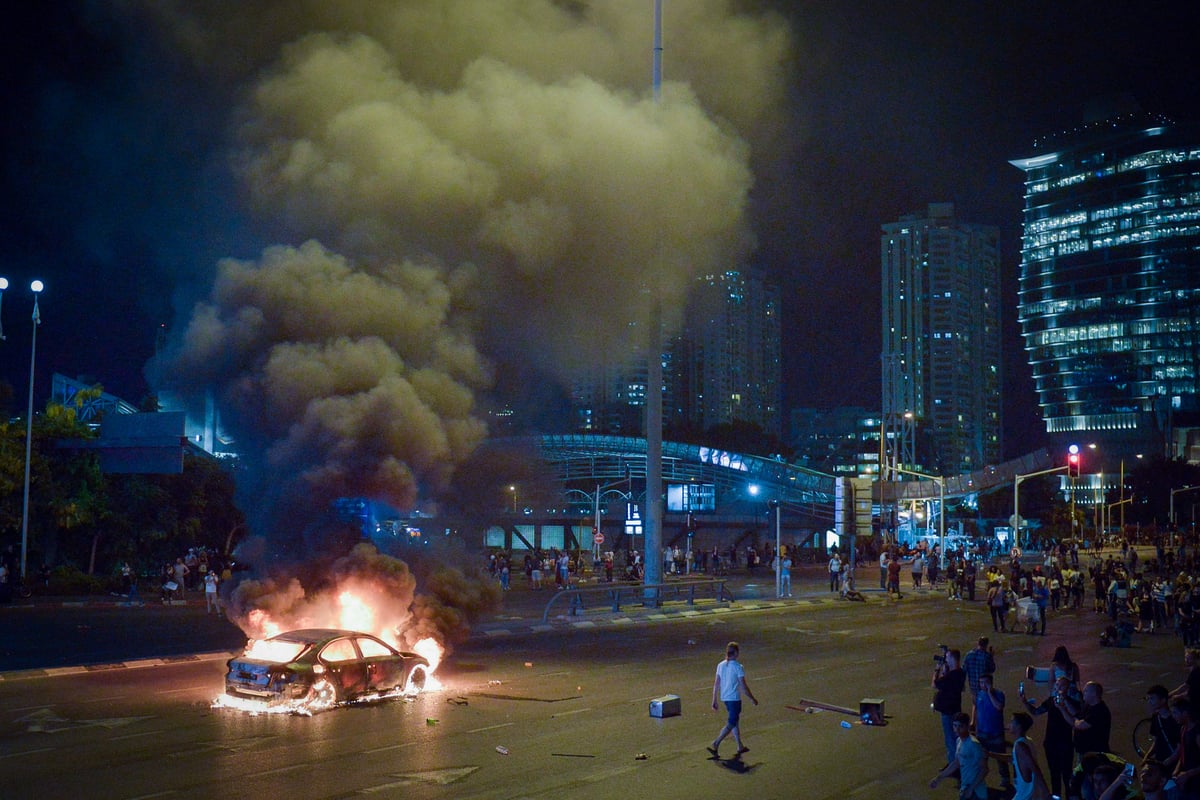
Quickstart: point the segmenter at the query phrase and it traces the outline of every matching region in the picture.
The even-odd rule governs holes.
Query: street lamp
[[[1021,519],[1019,515],[1019,489],[1021,482],[1028,478],[1065,471],[1070,471],[1072,467],[1068,464],[1031,473],[1014,475],[1014,509],[1013,516],[1010,522],[1014,528],[1013,541],[1014,546],[1019,546],[1019,536],[1021,525]],[[1072,517],[1072,536],[1074,532],[1074,522]]]
[[[8,279],[0,276],[0,310],[2,310],[3,291],[7,289],[9,284]],[[5,339],[3,332],[2,315],[0,315],[0,342]]]
[[[775,570],[776,594],[777,598],[782,597],[782,566],[781,543],[781,502],[777,499],[773,499],[768,503],[775,513]]]
[[[1184,492],[1200,490],[1200,486],[1185,486],[1180,488],[1170,490],[1169,517],[1171,528],[1171,547],[1174,548],[1174,539],[1176,523],[1175,504],[1175,495]]]
[[[44,282],[34,279],[30,287],[34,295],[32,322],[31,353],[25,455],[24,486],[22,521],[21,554],[20,573],[23,584],[26,578],[27,570],[28,532],[31,450],[36,344],[36,331],[41,322],[37,296],[44,290]]]
[[[508,488],[512,494],[513,498],[513,510],[514,516],[518,511],[518,500],[517,487],[514,485],[510,485]]]

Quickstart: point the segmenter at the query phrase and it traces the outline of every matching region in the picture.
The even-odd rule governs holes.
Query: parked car
[[[423,691],[429,672],[429,662],[418,654],[400,651],[371,634],[335,629],[298,629],[261,640],[251,640],[244,652],[227,662],[228,670],[225,681],[225,692],[228,697],[266,707],[284,706],[296,711],[318,711],[353,701],[378,699]]]

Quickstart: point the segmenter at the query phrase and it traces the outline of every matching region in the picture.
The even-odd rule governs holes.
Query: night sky
[[[729,155],[728,141],[711,133],[734,128],[751,149],[752,178],[746,220],[755,244],[747,257],[766,266],[783,285],[785,407],[879,406],[879,225],[934,202],[953,201],[962,220],[1000,226],[1003,246],[1006,343],[1005,451],[1011,457],[1041,445],[1035,403],[1017,332],[1015,305],[1023,176],[1007,160],[1031,154],[1034,138],[1078,124],[1090,102],[1128,92],[1145,108],[1182,120],[1197,117],[1200,81],[1191,3],[927,2],[905,6],[886,2],[811,3],[668,0],[664,71],[668,81],[704,75],[703,58],[687,59],[672,28],[681,6],[748,9],[761,27],[741,42],[732,41],[711,73],[752,74],[754,55],[778,52],[783,85],[768,114],[742,114],[715,79],[696,93],[714,125],[695,145]],[[261,172],[272,138],[289,125],[294,141],[313,134],[292,120],[269,116],[259,92],[279,65],[281,45],[329,24],[315,3],[241,3],[242,18],[206,40],[206,21],[224,18],[223,3],[88,2],[19,3],[7,14],[2,58],[4,114],[0,120],[0,274],[12,283],[3,296],[4,343],[0,343],[0,376],[14,387],[9,413],[23,413],[29,366],[30,279],[44,279],[37,357],[37,403],[41,406],[53,371],[101,382],[110,391],[136,403],[147,391],[145,370],[160,330],[175,344],[197,326],[192,304],[211,295],[217,262],[230,257],[263,263],[269,245],[297,247],[310,238],[368,260],[371,225],[310,225],[329,210],[297,207],[298,195],[247,188],[245,151]],[[507,346],[487,322],[475,329],[494,376],[537,375],[530,347]],[[633,81],[611,66],[586,87],[619,108],[635,108]],[[414,222],[405,256],[421,251],[479,261],[480,251],[461,253]],[[627,46],[645,52],[644,77],[649,85],[651,0],[614,0],[610,7],[645,13],[644,40]],[[458,364],[457,382],[478,392],[481,407],[497,403],[471,369]],[[525,343],[554,339],[541,330],[516,326],[510,336]],[[742,177],[732,168],[711,178],[734,195]],[[511,25],[521,2],[477,0],[478,9],[506,7]],[[531,62],[519,66],[549,85],[563,79]],[[583,281],[569,287],[575,303],[597,288]],[[174,366],[195,365],[196,351],[185,348]],[[340,7],[424,6],[348,1]],[[731,231],[707,231],[726,250]],[[189,8],[190,19],[170,20],[173,7]],[[336,257],[307,254],[326,268]],[[543,379],[562,378],[562,370],[547,369]],[[213,374],[235,387],[229,371]],[[391,33],[402,48],[407,32]],[[487,290],[503,294],[503,279]],[[506,316],[522,316],[509,301]],[[471,28],[469,12],[457,22]]]

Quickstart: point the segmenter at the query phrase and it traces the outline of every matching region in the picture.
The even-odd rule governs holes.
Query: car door
[[[372,637],[359,636],[355,639],[366,667],[368,685],[371,690],[387,691],[395,687],[403,687],[405,678],[402,673],[403,665],[398,655],[384,643]]]
[[[325,665],[330,681],[338,687],[341,699],[352,699],[368,690],[367,669],[352,637],[341,637],[331,641],[324,646],[319,657]]]

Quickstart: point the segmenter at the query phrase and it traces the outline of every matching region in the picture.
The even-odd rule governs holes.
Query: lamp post
[[[1135,498],[1132,494],[1129,498],[1122,499],[1114,503],[1106,504],[1105,509],[1105,515],[1107,519],[1106,527],[1111,524],[1111,509],[1120,507],[1123,519],[1124,506],[1127,504],[1131,504]],[[1122,524],[1122,537],[1123,535],[1123,522]]]
[[[513,512],[515,516],[518,512],[518,498],[517,487],[514,485],[510,485],[508,490],[512,493],[513,501]]]
[[[0,277],[0,310],[2,310],[2,305],[3,293],[8,287],[9,283],[7,279],[8,278]],[[2,314],[0,314],[0,341],[4,341],[5,337],[3,333]]]
[[[1025,474],[1017,474],[1014,478],[1014,507],[1013,517],[1010,521],[1014,529],[1014,546],[1019,546],[1019,535],[1021,524],[1021,519],[1019,515],[1019,489],[1021,482],[1028,478],[1059,472],[1068,471],[1072,468],[1068,465],[1062,466]],[[1072,516],[1072,532],[1074,523]]]
[[[777,598],[782,597],[782,566],[781,543],[781,502],[777,499],[772,499],[768,505],[775,511],[775,572],[776,594]]]
[[[32,322],[31,352],[25,454],[24,486],[22,520],[20,575],[23,583],[27,573],[28,532],[32,427],[36,347],[36,333],[41,320],[37,297],[44,288],[44,283],[39,280],[33,280],[30,287],[34,295]]]
[[[1175,502],[1175,495],[1184,492],[1200,490],[1200,486],[1185,486],[1179,488],[1170,490],[1169,517],[1171,528],[1171,547],[1174,548],[1174,538],[1176,525]]]

